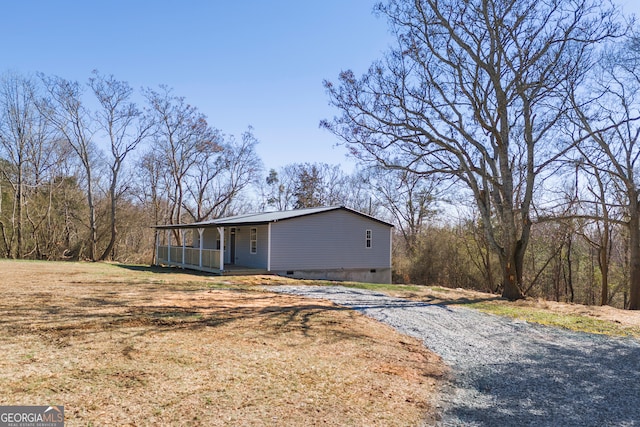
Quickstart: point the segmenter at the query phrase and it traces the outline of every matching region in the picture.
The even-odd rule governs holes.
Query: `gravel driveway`
[[[451,368],[455,376],[440,397],[443,410],[441,425],[449,426],[629,426],[640,425],[640,342],[632,339],[620,339],[567,331],[481,313],[469,309],[418,302],[390,297],[380,293],[342,287],[279,286],[269,288],[273,291],[329,300],[357,311],[390,325],[402,333],[421,339],[428,348],[441,356]]]

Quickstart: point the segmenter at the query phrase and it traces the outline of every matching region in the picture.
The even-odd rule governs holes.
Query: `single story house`
[[[337,206],[239,215],[199,223],[157,226],[156,253],[156,265],[165,265],[223,274],[227,270],[231,272],[239,267],[296,278],[359,281],[373,283],[391,283],[391,260],[392,224],[342,206]]]

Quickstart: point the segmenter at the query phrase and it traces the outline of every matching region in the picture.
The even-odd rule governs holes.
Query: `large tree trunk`
[[[509,203],[496,203],[499,207],[502,217],[504,241],[504,246],[502,259],[503,277],[503,289],[502,296],[512,301],[525,298],[522,291],[524,264],[524,258],[529,239],[531,223],[524,211],[524,220],[520,220],[520,215],[513,210],[513,206]],[[507,162],[501,162],[501,168],[505,171],[501,174],[505,177],[505,183],[503,187],[503,191],[505,195],[501,200],[512,201],[513,187],[511,175],[507,173],[508,167]],[[522,227],[519,233],[516,224],[522,223]]]
[[[111,208],[110,213],[110,228],[111,234],[110,240],[107,246],[100,257],[100,261],[106,260],[110,255],[112,251],[116,241],[117,235],[116,218],[117,212],[117,196],[116,192],[117,180],[117,171],[114,171],[113,174],[110,189]]]
[[[518,251],[516,249],[509,251],[512,253],[508,254],[505,250],[505,256],[501,258],[503,274],[503,288],[502,297],[513,301],[524,298],[520,285],[522,281],[522,261],[519,261]]]
[[[99,259],[101,261],[103,261],[110,257],[110,255],[114,247],[117,238],[116,215],[116,203],[114,199],[112,202],[110,220],[110,239],[108,244]]]

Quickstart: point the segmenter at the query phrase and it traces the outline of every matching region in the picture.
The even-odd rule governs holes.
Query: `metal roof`
[[[160,229],[174,229],[197,228],[220,226],[241,226],[265,224],[305,216],[336,210],[344,210],[364,217],[377,222],[393,227],[393,225],[357,211],[343,206],[334,206],[330,207],[323,207],[309,208],[285,211],[278,211],[258,213],[246,214],[222,218],[209,221],[185,224],[176,224],[156,225],[155,228]]]

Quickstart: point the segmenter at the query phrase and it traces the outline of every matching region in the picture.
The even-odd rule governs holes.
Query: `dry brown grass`
[[[280,283],[279,278],[224,278],[126,268],[103,264],[24,262],[2,260],[0,264],[0,340],[3,356],[0,361],[0,405],[64,405],[67,425],[415,425],[435,415],[429,403],[446,370],[440,359],[415,341],[365,317],[327,303],[274,294],[251,289],[251,284]],[[220,283],[233,289],[217,289]]]

